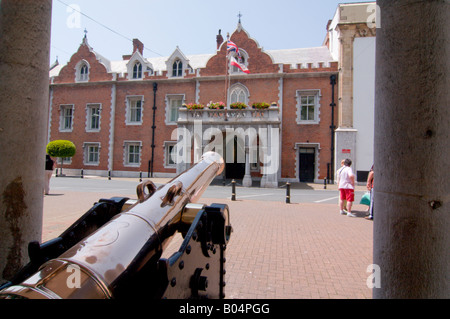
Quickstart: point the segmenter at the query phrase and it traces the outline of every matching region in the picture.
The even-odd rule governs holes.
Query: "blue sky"
[[[111,60],[120,60],[124,54],[131,54],[132,46],[130,39],[137,38],[143,42],[145,48],[144,57],[171,56],[177,45],[185,55],[195,54],[208,54],[216,52],[216,36],[220,28],[224,37],[236,29],[239,11],[242,15],[241,21],[244,29],[266,50],[298,48],[321,46],[325,37],[327,21],[333,17],[339,3],[362,2],[349,0],[340,1],[332,0],[231,0],[224,1],[212,0],[53,0],[51,47],[50,64],[58,58],[60,64],[65,64],[78,49],[86,30],[89,43],[96,52]]]

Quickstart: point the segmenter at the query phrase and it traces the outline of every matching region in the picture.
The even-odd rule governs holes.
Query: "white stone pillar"
[[[30,241],[41,241],[44,188],[45,150],[47,139],[47,127],[49,100],[49,59],[52,0],[1,0],[0,5],[0,108],[1,112],[0,129],[0,272],[0,282],[9,280],[28,260],[27,246]]]
[[[245,152],[245,174],[243,180],[243,186],[246,187],[251,187],[252,185],[252,180],[250,172],[250,166],[249,151],[248,147],[246,147]]]
[[[450,298],[450,234],[449,177],[450,97],[449,83],[450,65],[449,55],[450,49],[450,3],[446,1],[408,0],[377,0],[381,13],[381,28],[377,29],[376,68],[374,195],[374,263],[379,266],[379,282],[374,284],[373,293],[374,298]]]

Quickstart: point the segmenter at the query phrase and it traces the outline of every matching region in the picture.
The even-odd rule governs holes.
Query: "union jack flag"
[[[227,52],[231,52],[234,51],[238,54],[239,54],[239,50],[236,44],[229,40],[227,42]]]

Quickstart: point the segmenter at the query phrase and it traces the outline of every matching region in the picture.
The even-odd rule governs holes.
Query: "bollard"
[[[111,170],[108,170],[108,180],[111,180]]]
[[[327,180],[325,177],[324,182],[324,189],[327,189]]]
[[[290,201],[290,185],[291,185],[288,181],[286,184],[286,203],[288,203],[289,205]]]
[[[83,173],[84,175],[83,169],[82,167],[80,175],[81,178],[84,178]]]
[[[139,176],[139,181],[142,182],[142,171],[140,171]]]
[[[235,187],[236,187],[235,185],[236,183],[234,179],[233,179],[231,183],[232,187],[232,193],[231,200],[234,201],[236,200],[236,191]]]

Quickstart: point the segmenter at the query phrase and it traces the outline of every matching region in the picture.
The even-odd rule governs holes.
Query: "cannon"
[[[0,286],[0,299],[122,299],[143,297],[147,299],[221,299],[225,297],[225,250],[232,231],[228,206],[223,204],[204,205],[197,202],[212,180],[223,171],[224,165],[223,159],[216,152],[206,152],[198,163],[158,188],[149,179],[137,185],[137,199],[133,201],[125,197],[114,197],[110,199],[102,199],[59,236],[45,243],[31,242],[28,247],[30,262],[17,273],[12,280]],[[181,234],[182,242],[178,250],[168,257],[162,257],[165,249],[177,233]]]

